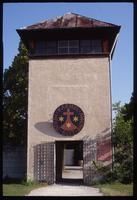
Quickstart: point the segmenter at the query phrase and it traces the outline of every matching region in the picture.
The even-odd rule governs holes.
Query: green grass
[[[133,196],[133,184],[124,184],[116,182],[115,183],[105,184],[99,184],[95,185],[96,188],[97,186],[104,195],[105,196]]]
[[[3,196],[23,196],[27,195],[30,191],[37,188],[41,187],[45,186],[44,187],[48,185],[45,183],[27,184],[29,185],[25,184],[27,185],[23,184],[15,184],[9,183],[11,184],[3,184]]]

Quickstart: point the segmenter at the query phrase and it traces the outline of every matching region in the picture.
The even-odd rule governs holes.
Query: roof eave
[[[109,26],[103,27],[104,26],[100,27],[99,26],[95,27],[66,27],[58,28],[60,27],[54,28],[42,28],[30,29],[24,28],[26,29],[16,29],[16,30],[18,33],[23,32],[39,31],[51,31],[49,30],[54,31],[63,30],[67,30],[74,29],[72,30],[85,29],[90,29],[88,30],[92,29],[90,30],[95,29],[93,30],[98,29],[117,29],[119,31],[121,27],[122,26],[115,26],[111,27],[113,26]]]

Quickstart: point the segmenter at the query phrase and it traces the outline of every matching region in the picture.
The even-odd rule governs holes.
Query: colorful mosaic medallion
[[[55,110],[53,117],[53,126],[57,132],[58,132],[63,135],[67,136],[71,136],[77,134],[79,132],[80,132],[84,125],[84,114],[82,110],[77,106],[73,104],[64,104],[60,106]]]

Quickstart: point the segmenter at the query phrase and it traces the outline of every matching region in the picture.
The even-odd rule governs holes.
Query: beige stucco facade
[[[109,57],[97,57],[95,58],[73,58],[45,59],[29,59],[29,85],[28,108],[28,154],[27,175],[29,180],[29,178],[33,179],[34,161],[34,153],[33,147],[38,144],[48,141],[65,140],[82,140],[88,137],[95,138],[97,135],[109,133],[111,129],[111,105],[110,86],[109,61]],[[85,115],[85,123],[83,129],[77,134],[73,136],[63,136],[55,131],[52,124],[53,120],[53,114],[57,107],[65,103],[69,103],[74,104],[80,107],[83,111]]]

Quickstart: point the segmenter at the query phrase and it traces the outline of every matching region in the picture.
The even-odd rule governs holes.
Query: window
[[[101,40],[81,40],[80,43],[80,53],[101,53],[102,51],[102,49]]]
[[[58,43],[58,54],[72,54],[79,53],[79,41],[77,40],[59,40]]]
[[[40,55],[44,55],[45,53],[45,41],[38,41],[36,44],[36,49],[35,54]]]
[[[45,54],[48,55],[56,55],[57,53],[57,41],[46,41],[45,44]]]
[[[102,49],[101,40],[92,40],[92,52],[95,53],[101,53],[102,51]]]
[[[67,54],[68,52],[68,40],[59,40],[58,43],[58,54]]]
[[[71,55],[78,54],[98,54],[102,53],[102,45],[101,40],[61,40],[55,41],[55,40],[53,41],[37,41],[35,50],[35,54],[33,55],[66,55],[73,54]],[[31,52],[30,50],[31,55],[33,54],[32,50]],[[31,48],[30,49],[31,51]]]
[[[91,53],[92,50],[91,45],[91,40],[81,40],[80,43],[80,53]]]
[[[79,41],[77,40],[70,40],[69,43],[69,52],[70,54],[73,53],[71,54],[79,53]]]

